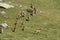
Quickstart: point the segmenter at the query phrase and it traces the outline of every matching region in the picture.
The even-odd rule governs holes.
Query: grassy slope
[[[60,7],[59,3],[60,5],[60,0],[36,0],[38,1],[34,0],[20,0],[16,1],[8,0],[6,1],[10,1],[15,2],[11,4],[15,5],[18,3],[18,5],[21,4],[24,6],[21,8],[20,9],[17,5],[15,8],[11,9],[1,9],[0,11],[4,10],[5,11],[7,12],[7,15],[12,16],[12,19],[6,19],[2,17],[0,17],[0,22],[1,24],[4,20],[8,20],[7,21],[10,26],[11,27],[8,29],[4,29],[4,33],[0,35],[0,40],[5,40],[6,37],[7,39],[8,40],[60,40]],[[25,29],[27,30],[23,31],[25,32],[21,31],[20,24],[19,26],[20,22],[17,27],[16,32],[13,33],[13,31],[12,33],[10,28],[12,28],[14,25],[13,24],[17,15],[18,15],[19,11],[22,10],[23,10],[28,7],[31,2],[32,3],[33,3],[35,7],[36,5],[36,7],[38,10],[37,16],[36,14],[35,16],[31,17],[31,21],[29,22],[25,22]],[[33,31],[38,27],[42,29],[40,34],[33,34]],[[39,12],[42,11],[41,13]],[[14,4],[14,3],[15,3],[16,4]],[[22,8],[23,8],[24,9],[22,9]]]

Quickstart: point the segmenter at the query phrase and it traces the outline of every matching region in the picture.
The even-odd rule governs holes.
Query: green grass
[[[7,14],[5,15],[13,17],[10,19],[7,19],[3,18],[0,14],[0,23],[2,23],[6,20],[10,27],[8,29],[4,29],[4,33],[2,34],[0,34],[0,40],[7,40],[5,39],[10,40],[60,40],[60,0],[16,0],[18,1],[10,0],[4,0],[8,3],[10,1],[13,3],[10,3],[16,6],[15,8],[7,9],[1,9],[0,7],[0,11],[4,10],[4,12],[5,10]],[[19,20],[19,24],[17,26],[16,32],[12,32],[11,30],[14,26],[15,19],[21,10],[26,10],[24,9],[29,8],[30,3],[33,3],[36,8],[37,8],[38,12],[35,16],[32,17],[32,15],[29,22],[26,22],[24,19],[25,23],[24,25],[25,27],[25,31],[21,31],[21,26],[20,28],[21,24],[21,22],[20,24],[21,20]],[[41,28],[41,32],[39,34],[35,34],[33,33],[36,28]],[[16,4],[20,5],[21,3],[23,6],[21,9],[18,5],[17,7]],[[42,11],[41,13],[39,12]]]

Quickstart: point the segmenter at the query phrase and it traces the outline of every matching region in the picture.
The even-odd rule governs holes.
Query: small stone
[[[0,14],[3,15],[5,15],[7,13],[4,11],[3,10]]]
[[[21,7],[22,7],[22,5],[18,6]]]

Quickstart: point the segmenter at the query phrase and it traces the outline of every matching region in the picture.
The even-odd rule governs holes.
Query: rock
[[[40,13],[44,12],[40,10]]]
[[[35,33],[40,33],[41,32],[41,28],[40,30],[39,28],[35,30]]]
[[[1,15],[5,15],[7,13],[5,11],[1,11],[0,13]]]
[[[19,5],[19,7],[22,7],[22,5]]]
[[[9,24],[5,23],[0,24],[4,27],[2,28],[7,28],[9,26],[7,25]]]
[[[8,19],[9,17],[4,15],[5,16],[3,17]]]

